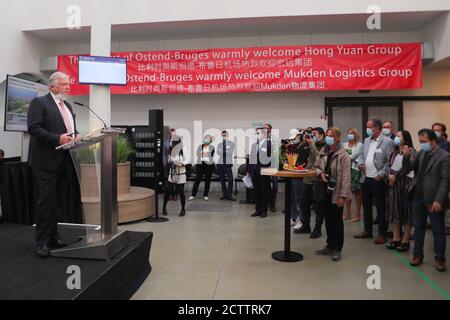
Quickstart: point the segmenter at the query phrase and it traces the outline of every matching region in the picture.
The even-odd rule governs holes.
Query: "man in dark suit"
[[[449,201],[450,179],[450,155],[439,147],[437,136],[431,129],[423,129],[419,131],[419,138],[422,150],[410,161],[411,169],[415,173],[414,178],[409,188],[413,200],[412,209],[412,216],[414,228],[414,250],[413,257],[410,263],[413,267],[423,264],[424,254],[423,250],[427,218],[429,217],[432,225],[434,240],[435,264],[436,270],[442,272],[446,270],[445,261],[446,240],[445,227],[445,208]],[[411,150],[404,150],[406,157],[405,161],[407,161]]]
[[[66,199],[61,198],[62,191],[67,188],[67,173],[73,169],[73,164],[68,151],[56,151],[56,147],[70,142],[74,139],[80,139],[76,126],[72,108],[66,99],[70,91],[70,84],[69,77],[63,73],[57,71],[49,78],[49,94],[35,99],[31,102],[28,113],[28,129],[33,141],[30,152],[31,164],[38,186],[39,197],[37,203],[36,230],[37,254],[41,257],[48,257],[50,253],[50,247],[61,247],[65,245],[62,241],[57,230],[57,213]]]
[[[217,152],[219,159],[217,163],[222,190],[223,196],[219,199],[224,200],[236,201],[236,199],[232,197],[233,189],[233,174],[232,170],[233,164],[233,156],[235,148],[235,144],[229,140],[228,132],[224,130],[222,133],[222,140],[217,146]]]
[[[249,164],[247,167],[247,175],[251,176],[254,190],[255,204],[255,212],[252,217],[260,216],[262,218],[266,218],[269,205],[269,199],[272,195],[270,183],[271,183],[270,176],[265,176],[261,175],[261,168],[271,167],[272,147],[271,141],[267,137],[267,131],[263,128],[259,128],[256,130],[257,134],[257,142],[252,145],[250,155]]]

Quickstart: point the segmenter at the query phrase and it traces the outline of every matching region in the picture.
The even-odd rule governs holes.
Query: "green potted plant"
[[[100,166],[95,166],[100,160],[100,152],[99,143],[88,148],[82,149],[78,152],[79,158],[81,165],[81,175],[80,180],[82,197],[98,198],[99,194],[99,182],[100,171],[99,173]],[[117,140],[116,154],[117,168],[117,194],[121,195],[130,193],[130,177],[131,165],[129,159],[135,152],[128,140],[125,136],[120,136]]]

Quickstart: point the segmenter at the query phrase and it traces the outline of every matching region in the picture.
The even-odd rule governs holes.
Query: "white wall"
[[[166,21],[181,21],[215,19],[259,17],[290,16],[364,13],[370,5],[376,4],[384,12],[400,12],[446,10],[450,10],[450,2],[440,0],[430,0],[426,1],[418,0],[401,1],[381,0],[374,1],[370,0],[343,0],[339,1],[333,0],[320,0],[316,1],[304,0],[280,0],[276,2],[264,0],[230,0],[226,1],[212,0],[194,0],[188,1],[184,0],[162,1],[134,0],[108,0],[108,4],[111,8],[111,18],[112,24],[142,23]],[[24,30],[35,30],[51,28],[65,28],[67,18],[66,9],[71,5],[78,5],[81,9],[83,26],[91,25],[95,13],[92,9],[92,0],[43,0],[39,1],[31,0],[24,0],[23,24]]]
[[[5,18],[0,20],[0,42],[2,45],[0,52],[0,149],[4,149],[7,157],[21,156],[22,150],[21,145],[22,137],[22,133],[7,133],[3,131],[4,121],[5,85],[6,74],[14,75],[18,73],[27,72],[40,73],[40,58],[47,56],[55,52],[56,46],[31,35],[25,34],[21,31],[20,19],[14,19],[13,17],[23,17],[23,9],[22,2],[25,0],[19,0],[14,2],[0,1],[0,11]]]

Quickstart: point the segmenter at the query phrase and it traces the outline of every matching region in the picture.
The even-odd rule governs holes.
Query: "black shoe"
[[[41,258],[46,258],[50,256],[50,250],[48,246],[44,245],[45,246],[38,247],[37,250],[37,255]]]
[[[317,256],[318,255],[327,256],[332,256],[330,255],[334,252],[332,250],[327,247],[326,247],[321,250],[316,251]]]
[[[185,216],[185,211],[186,210],[182,209],[179,215],[181,217]]]
[[[231,197],[226,199],[229,201],[234,201],[232,202],[237,201],[235,198]]]
[[[260,218],[266,218],[267,216],[267,212],[262,212],[260,216]]]
[[[270,210],[271,212],[275,213],[277,211],[275,207],[271,207]]]
[[[341,252],[336,250],[333,250],[331,253],[331,257],[332,261],[336,261],[336,262],[341,260]]]
[[[68,246],[68,243],[64,242],[60,239],[52,239],[50,242],[50,246],[54,248],[62,248]]]
[[[224,196],[219,199],[221,200],[228,200],[226,196],[225,198]]]
[[[164,208],[163,211],[163,215],[166,216],[168,215],[167,209]]]
[[[256,217],[262,215],[258,212],[256,211],[250,216],[252,217]]]
[[[395,241],[393,240],[391,241],[386,244],[386,248],[389,250],[393,250],[397,248],[401,243],[401,241]]]
[[[321,231],[322,230],[314,229],[312,233],[311,233],[309,238],[312,239],[316,239],[321,237],[322,236]]]
[[[307,227],[302,226],[300,229],[296,230],[294,230],[294,233],[297,234],[307,234],[311,233],[311,229]]]

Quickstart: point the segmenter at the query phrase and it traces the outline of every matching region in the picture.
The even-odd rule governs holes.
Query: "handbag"
[[[316,202],[321,203],[325,202],[326,198],[326,195],[328,192],[327,184],[320,180],[316,180],[313,186],[313,201]]]

